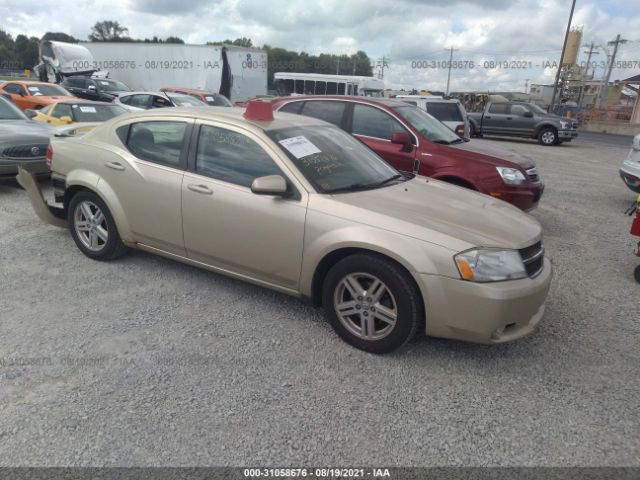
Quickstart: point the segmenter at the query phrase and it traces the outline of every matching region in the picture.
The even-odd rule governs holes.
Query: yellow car
[[[40,110],[25,110],[26,115],[36,121],[57,126],[67,125],[73,123],[91,123],[102,122],[123,114],[128,113],[123,107],[109,103],[84,101],[75,99],[77,100],[66,100],[53,103]]]

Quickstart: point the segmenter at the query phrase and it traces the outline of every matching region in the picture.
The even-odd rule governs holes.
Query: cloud
[[[290,0],[212,0],[112,0],[108,3],[95,0],[80,3],[64,0],[41,2],[34,0],[4,0],[0,5],[0,27],[15,35],[19,33],[40,37],[47,31],[64,31],[84,40],[96,21],[115,20],[128,28],[131,36],[139,38],[176,36],[195,44],[240,37],[250,37],[255,45],[265,44],[316,54],[321,52],[348,53],[363,49],[375,61],[384,56],[390,66],[385,71],[385,83],[390,87],[445,89],[450,46],[455,47],[454,58],[464,68],[453,68],[451,74],[451,90],[496,90],[523,89],[526,79],[531,83],[551,82],[556,71],[547,62],[558,62],[570,6],[566,0],[416,0],[310,0],[293,4]],[[605,62],[607,43],[619,33],[633,41],[621,46],[617,59],[629,62],[626,67],[613,70],[612,79],[626,78],[640,73],[640,13],[625,0],[579,0],[572,23],[583,26],[583,45],[593,41],[600,49],[593,59]],[[416,61],[434,62],[434,67],[416,68]],[[62,11],[74,11],[74,16],[58,15]],[[522,64],[527,68],[503,68]],[[599,65],[596,78],[605,70]]]

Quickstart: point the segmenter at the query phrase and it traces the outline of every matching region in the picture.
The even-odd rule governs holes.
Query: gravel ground
[[[531,141],[479,140],[527,154],[537,161],[547,186],[541,205],[533,214],[545,227],[547,253],[556,269],[545,318],[536,334],[514,343],[492,347],[420,337],[401,352],[379,357],[353,349],[339,339],[325,322],[321,311],[286,296],[137,251],[111,263],[94,262],[79,253],[67,231],[43,224],[34,214],[23,191],[12,185],[0,185],[0,466],[100,466],[319,465],[424,466],[428,465],[503,466],[640,466],[639,286],[633,281],[634,239],[629,236],[630,218],[622,214],[633,198],[616,173],[629,147],[583,139],[557,148],[544,148]]]

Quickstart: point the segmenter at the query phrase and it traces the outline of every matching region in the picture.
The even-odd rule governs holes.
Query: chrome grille
[[[7,147],[2,151],[2,155],[7,158],[16,159],[30,159],[43,158],[46,156],[47,148],[47,144],[30,144],[26,145],[23,145]]]
[[[544,248],[542,242],[537,242],[536,244],[519,250],[521,257],[526,269],[527,273],[530,278],[533,278],[540,274],[543,268],[544,260]]]
[[[536,167],[533,167],[525,170],[530,181],[536,183],[540,181],[540,176]]]

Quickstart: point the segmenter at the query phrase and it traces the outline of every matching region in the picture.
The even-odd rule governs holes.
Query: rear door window
[[[71,105],[59,103],[61,104],[57,104],[52,114],[53,117],[58,118],[62,118],[60,117],[66,116],[73,119],[71,107]]]
[[[507,114],[508,112],[509,104],[505,103],[492,103],[489,108],[489,113],[498,114]]]
[[[341,126],[344,112],[346,104],[341,102],[333,101],[307,101],[302,109],[302,114],[323,120],[333,124],[337,126]]]
[[[139,108],[148,109],[150,101],[150,95],[146,94],[142,94],[140,95],[134,95],[129,98],[128,105]]]
[[[24,94],[26,93],[22,86],[19,85],[14,83],[6,84],[3,88],[7,93],[21,95],[19,94]]]
[[[182,163],[181,160],[187,127],[187,123],[182,122],[160,121],[151,121],[131,124],[128,138],[126,144],[130,152],[140,159],[159,164],[176,168],[180,168]]]
[[[285,104],[281,109],[280,107],[279,111],[288,113],[299,114],[304,103],[305,102],[293,102]]]
[[[353,111],[352,133],[386,140],[390,140],[393,132],[407,132],[407,130],[394,118],[389,114],[377,108],[366,105],[359,104],[355,104]]]
[[[436,118],[441,121],[458,121],[462,122],[463,118],[459,107],[456,103],[446,102],[427,102],[427,112]]]

